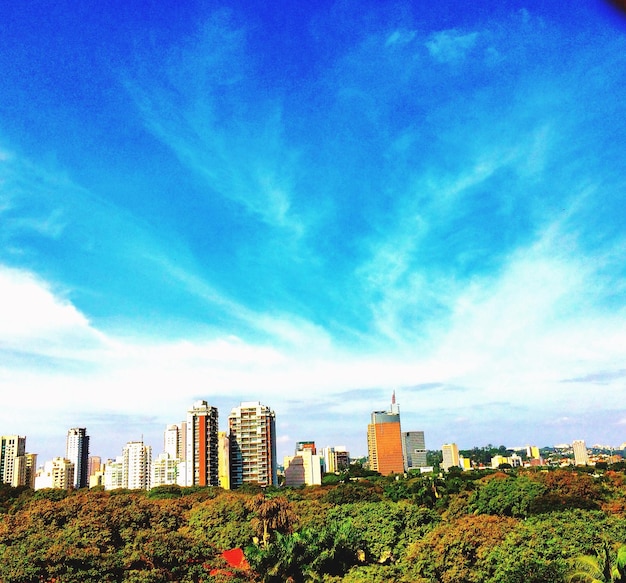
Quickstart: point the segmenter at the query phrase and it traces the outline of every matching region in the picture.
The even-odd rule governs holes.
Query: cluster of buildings
[[[263,486],[277,485],[279,468],[276,453],[275,412],[259,402],[244,402],[232,409],[228,419],[228,431],[219,431],[217,409],[204,401],[196,401],[188,411],[184,421],[166,426],[164,434],[163,451],[154,457],[150,446],[141,441],[131,441],[124,446],[121,455],[103,462],[100,457],[89,455],[89,437],[85,428],[71,428],[67,435],[65,456],[52,459],[37,469],[37,454],[26,453],[26,438],[21,436],[2,436],[0,455],[0,481],[14,486],[26,485],[35,489],[50,488],[81,488],[99,486],[109,489],[146,489],[166,485],[195,486],[220,486],[226,489],[235,489],[247,484]],[[326,447],[318,454],[314,442],[298,442],[294,456],[285,457],[284,470],[288,484],[292,486],[321,484],[321,474],[326,471],[339,471],[348,467],[350,462],[349,453],[344,446]]]
[[[201,400],[194,403],[188,411],[184,421],[168,425],[164,431],[163,451],[153,458],[152,448],[141,441],[131,441],[125,445],[120,456],[103,463],[100,457],[89,455],[89,438],[85,428],[70,428],[67,435],[65,456],[46,461],[43,467],[37,468],[37,454],[26,453],[26,438],[18,435],[0,436],[0,483],[35,488],[80,488],[100,486],[110,490],[119,488],[144,489],[167,485],[192,486],[219,486],[226,489],[236,489],[247,484],[264,486],[277,485],[279,471],[284,472],[284,485],[289,486],[321,484],[322,474],[340,472],[350,466],[350,455],[344,446],[325,447],[318,452],[314,441],[297,442],[294,455],[284,457],[282,469],[277,465],[275,412],[259,402],[243,402],[232,410],[228,418],[228,431],[218,431],[218,409]],[[400,412],[393,392],[390,411],[372,411],[367,433],[369,468],[383,475],[402,474],[414,469],[433,471],[427,464],[427,453],[423,431],[401,431]],[[493,456],[490,467],[496,468],[508,463],[512,467],[544,464],[537,446],[527,446],[525,459],[516,453],[510,456]],[[460,454],[456,443],[442,445],[442,470],[448,471],[455,466],[463,470],[473,469],[471,462]],[[585,442],[579,439],[572,444],[575,465],[588,465],[590,460]]]

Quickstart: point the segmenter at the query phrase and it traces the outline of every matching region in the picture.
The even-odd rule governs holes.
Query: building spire
[[[395,389],[394,389],[392,394],[391,409],[391,413],[395,414],[399,414],[399,407],[397,403],[396,402]]]

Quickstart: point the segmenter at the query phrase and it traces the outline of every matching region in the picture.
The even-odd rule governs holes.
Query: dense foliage
[[[566,581],[626,581],[626,484],[623,472],[605,471],[600,475],[570,469],[543,471],[471,472],[405,477],[349,476],[320,487],[260,491],[255,488],[234,492],[213,488],[185,490],[171,485],[149,491],[93,491],[31,490],[0,485],[0,583],[181,582],[282,582],[373,583],[386,581],[436,583],[546,583]],[[248,564],[237,567],[227,564],[221,553],[232,548],[243,548]]]

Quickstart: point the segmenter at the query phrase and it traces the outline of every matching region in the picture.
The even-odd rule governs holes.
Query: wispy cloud
[[[626,378],[626,369],[618,369],[620,370],[608,371],[601,371],[574,378],[563,379],[561,382],[566,383],[583,383],[606,384],[618,379]]]
[[[297,236],[302,235],[304,224],[292,208],[291,202],[295,181],[297,153],[287,144],[281,116],[281,104],[276,98],[268,99],[253,80],[254,76],[248,69],[253,66],[246,44],[246,30],[235,26],[228,11],[218,11],[201,26],[197,33],[178,46],[170,47],[156,70],[128,72],[126,86],[133,97],[149,130],[175,153],[184,165],[199,175],[215,194],[236,203],[269,225],[287,229]],[[248,99],[250,93],[258,94],[253,103]],[[235,114],[231,119],[226,112]]]
[[[462,33],[454,29],[437,32],[432,34],[430,38],[425,44],[433,58],[440,62],[457,62],[465,58],[467,55],[476,44],[478,33],[474,32],[470,33]]]

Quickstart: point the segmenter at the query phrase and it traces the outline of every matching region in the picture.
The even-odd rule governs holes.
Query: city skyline
[[[124,456],[128,446],[139,444],[155,451],[155,458],[162,454],[173,460],[185,459],[189,454],[195,459],[195,446],[184,447],[188,440],[188,434],[194,434],[190,420],[198,411],[218,417],[218,410],[204,401],[197,401],[187,410],[187,420],[177,424],[167,424],[163,430],[160,443],[156,445],[144,441],[143,436],[139,441],[133,440],[128,441],[111,455],[90,455],[87,461],[90,468],[93,460],[99,466],[102,460],[114,461]],[[493,444],[473,444],[460,447],[455,443],[444,443],[440,445],[426,448],[424,431],[403,431],[397,436],[401,441],[402,456],[410,470],[426,464],[426,451],[445,451],[453,445],[458,450],[469,451],[475,448],[493,446]],[[579,437],[566,442],[539,445],[521,444],[505,444],[506,449],[513,451],[527,449],[529,456],[538,457],[540,448],[552,448],[556,449],[571,448],[579,461],[584,457],[583,451],[587,448],[613,449],[617,450],[626,448],[626,441],[619,444],[593,444],[586,446],[586,440]],[[240,431],[241,419],[233,425],[232,420],[240,418],[242,409],[249,413],[262,411],[267,413],[273,427],[276,420],[271,408],[256,402],[246,402],[232,408],[229,418],[228,431],[222,431],[214,427],[215,435],[219,434],[229,438],[225,441],[226,449],[233,435],[232,430]],[[46,453],[42,456],[36,448],[26,447],[26,435],[1,436],[15,441],[19,439],[21,455],[34,455],[39,460],[35,468],[40,468],[54,459],[73,461],[66,451],[65,457],[48,448],[44,449]],[[394,416],[398,417],[395,421],[399,423],[399,406],[396,402],[394,393],[389,411],[373,411],[367,429],[368,437],[373,423],[382,419],[388,422]],[[336,444],[323,446],[324,456],[330,451],[348,454],[351,460],[368,459],[368,453],[350,453],[345,446]],[[307,448],[316,453],[315,441],[297,441],[295,445],[295,455]],[[67,433],[67,441],[69,445],[70,435],[80,432],[89,442],[90,438],[86,434],[86,428],[70,428]],[[411,458],[416,455],[420,463],[416,465]],[[224,460],[229,460],[233,452],[227,452]],[[185,482],[195,482],[194,478],[185,477]],[[217,452],[213,451],[213,457],[217,458]],[[499,446],[505,445],[499,440]],[[289,452],[289,445],[284,449]],[[382,470],[383,476],[388,472]],[[276,468],[277,459],[273,464]],[[367,451],[370,445],[366,443]],[[7,452],[13,451],[7,447]],[[93,475],[90,470],[87,475]]]
[[[41,461],[64,454],[67,428],[87,427],[91,452],[113,458],[124,443],[141,439],[157,447],[165,426],[181,422],[190,403],[203,399],[220,411],[220,430],[226,430],[228,412],[238,403],[260,400],[276,413],[277,459],[291,454],[295,441],[311,440],[322,446],[341,444],[356,456],[366,454],[370,413],[385,407],[394,389],[402,409],[402,431],[424,431],[427,450],[456,442],[461,449],[488,443],[551,444],[583,438],[589,443],[621,444],[626,436],[626,408],[615,397],[626,389],[626,231],[623,225],[626,191],[622,141],[626,128],[626,22],[606,1],[580,5],[486,1],[477,7],[444,1],[425,6],[410,2],[322,2],[312,6],[230,1],[217,11],[200,2],[121,5],[59,1],[48,9],[5,2],[0,8],[4,29],[0,43],[0,279],[0,431],[24,436]]]

